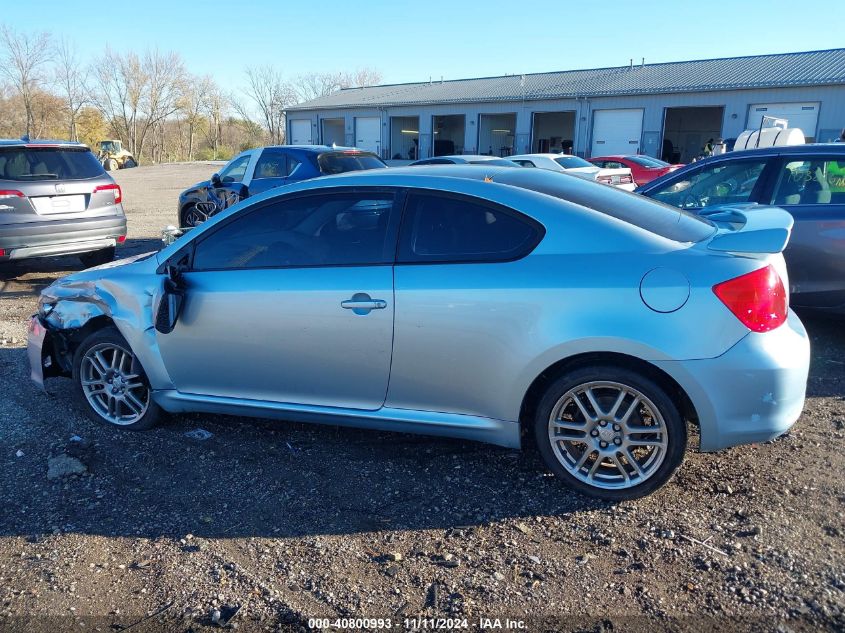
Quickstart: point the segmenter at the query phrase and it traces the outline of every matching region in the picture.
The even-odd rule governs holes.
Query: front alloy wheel
[[[140,430],[152,427],[158,419],[159,409],[151,397],[149,385],[141,367],[125,340],[115,328],[107,328],[94,333],[83,342],[76,352],[74,366],[74,378],[87,410],[93,419],[132,430]]]
[[[610,500],[620,500],[640,497],[653,491],[667,482],[681,462],[686,445],[686,427],[674,404],[662,389],[650,380],[627,370],[606,368],[576,370],[554,383],[541,402],[535,422],[535,430],[541,453],[553,471],[573,487],[584,493]]]

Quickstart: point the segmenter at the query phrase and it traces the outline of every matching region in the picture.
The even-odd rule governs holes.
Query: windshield
[[[104,172],[103,167],[89,149],[72,147],[65,148],[45,147],[13,147],[9,148],[0,148],[0,179],[17,181],[56,180],[67,180],[86,179],[101,176]]]
[[[652,168],[668,167],[670,164],[661,160],[654,158],[643,156],[631,156],[626,159],[643,167]]]
[[[386,167],[386,164],[373,154],[336,152],[337,153],[323,153],[318,158],[318,162],[321,173],[325,175],[336,174],[352,171],[373,169]]]
[[[565,169],[589,167],[593,167],[595,166],[585,160],[575,156],[562,156],[554,158],[554,160]]]
[[[100,147],[102,151],[109,152],[120,152],[121,148],[121,144],[119,142],[111,141],[105,141],[100,143]]]

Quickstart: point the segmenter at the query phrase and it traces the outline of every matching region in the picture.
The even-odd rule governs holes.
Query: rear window
[[[575,156],[562,156],[554,158],[555,161],[565,169],[579,168],[584,167],[593,167],[592,164],[585,160]]]
[[[661,203],[641,195],[626,192],[615,187],[593,183],[573,176],[551,171],[522,169],[504,171],[494,177],[497,182],[528,189],[580,205],[639,227],[660,236],[680,242],[698,242],[713,234],[715,227],[710,221],[678,208]]]
[[[649,168],[656,168],[665,167],[669,166],[669,163],[654,158],[643,156],[631,156],[626,158],[632,162],[641,166]]]
[[[339,152],[335,153],[324,153],[318,156],[318,163],[321,173],[325,175],[336,174],[352,171],[363,170],[386,167],[386,164],[373,154],[353,153],[348,153]]]
[[[105,174],[104,169],[92,152],[86,148],[53,148],[12,147],[8,148],[0,148],[0,179],[25,182],[49,180],[73,180],[93,178]]]

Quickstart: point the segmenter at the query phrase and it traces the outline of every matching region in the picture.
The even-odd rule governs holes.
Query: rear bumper
[[[126,235],[126,219],[122,216],[103,217],[67,220],[57,220],[6,225],[0,225],[0,248],[6,252],[0,260],[21,259],[32,257],[74,254],[88,252],[110,247],[116,246],[118,237]]]
[[[612,185],[615,187],[621,189],[625,191],[632,192],[636,189],[638,185],[635,183],[630,183],[626,184],[618,184]]]
[[[662,361],[654,363],[675,378],[690,398],[699,417],[702,451],[709,452],[737,445],[767,441],[785,433],[800,416],[804,405],[810,357],[809,339],[802,323],[795,313],[790,311],[788,321],[778,329],[764,334],[750,333],[722,356],[712,359],[685,361]]]

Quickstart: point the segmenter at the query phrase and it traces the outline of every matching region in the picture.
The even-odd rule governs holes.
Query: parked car
[[[238,154],[208,180],[193,185],[180,194],[178,202],[179,227],[194,227],[224,209],[241,200],[276,187],[321,176],[353,171],[388,167],[376,154],[353,148],[317,145],[257,147]]]
[[[127,232],[121,190],[88,147],[80,143],[63,141],[0,140],[0,261],[59,255],[77,255],[87,267],[113,260],[116,246],[125,241]]]
[[[458,164],[463,165],[476,165],[480,164],[485,166],[514,167],[518,166],[510,160],[488,155],[445,155],[415,161],[407,166],[436,165]]]
[[[508,158],[524,167],[534,167],[568,173],[589,180],[615,186],[627,191],[634,191],[635,186],[630,168],[602,169],[577,156],[551,153],[539,153],[512,156]]]
[[[788,211],[795,219],[792,237],[784,254],[788,266],[793,306],[821,310],[845,316],[845,146],[840,144],[811,144],[767,148],[731,152],[699,161],[639,189],[639,193],[668,204],[701,214],[711,214],[724,205],[746,205],[750,204],[775,205]]]
[[[681,164],[670,164],[664,161],[645,155],[614,155],[588,158],[588,161],[599,168],[630,168],[634,183],[639,186],[646,184],[685,165]]]
[[[650,493],[670,479],[687,449],[687,420],[698,425],[702,451],[767,440],[785,432],[802,413],[809,360],[808,337],[798,317],[789,310],[782,250],[793,221],[784,210],[765,208],[738,211],[743,222],[705,219],[650,200],[544,170],[447,166],[365,171],[312,180],[262,194],[211,219],[162,250],[109,268],[72,274],[44,290],[30,325],[28,349],[34,382],[43,386],[45,375],[73,376],[74,393],[92,418],[127,430],[153,427],[163,412],[199,411],[300,420],[479,440],[514,448],[531,432],[548,467],[574,489],[606,499],[626,499]]]

